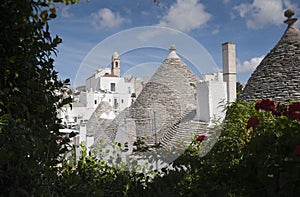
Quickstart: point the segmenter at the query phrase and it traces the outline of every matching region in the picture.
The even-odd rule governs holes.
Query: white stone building
[[[131,105],[133,99],[132,95],[137,95],[142,85],[142,81],[134,77],[130,77],[124,78],[120,76],[120,57],[118,53],[114,52],[112,56],[111,68],[99,69],[88,78],[86,80],[85,89],[74,90],[72,107],[68,105],[64,106],[59,112],[59,116],[62,120],[64,127],[80,130],[80,137],[79,141],[87,141],[86,136],[86,132],[85,128],[86,124],[100,103],[103,102],[109,103],[112,109],[111,111],[106,113],[102,114],[101,118],[106,119],[113,119],[123,110]],[[138,88],[138,92],[134,91],[136,86]]]
[[[210,123],[210,124],[214,121],[222,121],[225,117],[225,105],[232,102],[236,101],[236,58],[235,43],[228,42],[223,44],[222,45],[223,73],[220,72],[211,74],[204,74],[201,79],[197,84],[197,114],[194,120],[198,120]]]
[[[87,147],[96,150],[99,145],[104,142],[109,147],[114,141],[125,145],[126,149],[120,151],[120,155],[125,157],[122,159],[138,158],[137,155],[141,154],[146,157],[152,158],[158,155],[171,151],[172,153],[163,156],[163,163],[170,163],[175,158],[180,155],[191,142],[194,136],[203,134],[209,137],[217,135],[214,129],[213,119],[223,120],[225,115],[224,106],[228,103],[235,101],[235,85],[233,88],[229,85],[235,83],[236,79],[235,66],[235,43],[226,43],[221,46],[229,50],[223,50],[223,69],[224,73],[220,72],[216,73],[202,75],[201,81],[180,58],[176,53],[176,49],[173,44],[170,48],[170,52],[160,66],[153,75],[133,104],[127,109],[123,111],[113,120],[109,121],[105,120],[101,120],[101,115],[105,112],[104,107],[96,110],[89,122],[87,131],[87,135],[90,140],[87,144],[94,142],[92,146]],[[141,153],[132,150],[137,149],[135,143],[140,137],[146,145],[152,150],[148,151],[146,156],[143,151]],[[159,148],[152,148],[159,144]],[[176,152],[172,152],[175,148]]]
[[[73,110],[67,109],[67,115],[69,122],[72,121],[76,125],[80,125],[79,142],[84,141],[88,149],[97,147],[101,140],[108,142],[118,141],[128,145],[128,150],[132,151],[134,142],[138,136],[147,136],[147,144],[155,144],[159,143],[166,148],[181,146],[179,142],[183,141],[190,142],[192,135],[199,134],[209,134],[214,119],[223,120],[225,115],[224,105],[234,101],[236,96],[235,87],[236,80],[235,43],[225,43],[222,45],[223,65],[223,73],[219,72],[210,74],[203,74],[201,80],[198,79],[176,53],[173,44],[170,48],[170,52],[159,68],[151,78],[142,91],[140,95],[136,90],[138,86],[136,78],[124,78],[120,77],[120,57],[115,51],[113,54],[111,68],[107,68],[96,71],[92,76],[86,79],[85,91],[76,92],[78,102],[73,103]],[[134,93],[138,96],[136,101],[132,104],[132,95]],[[155,110],[155,117],[152,116]]]
[[[111,68],[106,68],[98,70],[90,77],[86,81],[86,91],[81,93],[80,98],[80,102],[86,105],[87,111],[87,118],[89,118],[94,111],[96,109],[100,102],[104,101],[109,103],[112,107],[115,114],[116,115],[121,111],[130,106],[132,101],[131,95],[135,92],[135,84],[136,78],[126,78],[120,77],[120,58],[117,52],[113,52],[112,59]]]
[[[196,120],[200,120],[202,121],[211,123],[211,121],[218,120],[223,120],[225,114],[223,110],[224,106],[227,102],[227,91],[226,82],[223,81],[223,74],[219,72],[220,73],[216,73],[203,75],[203,80],[199,81],[197,84],[197,113],[195,119]]]

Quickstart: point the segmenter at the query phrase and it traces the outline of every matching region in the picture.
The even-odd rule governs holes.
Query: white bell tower
[[[119,77],[120,77],[120,58],[119,54],[115,51],[112,56],[111,74],[116,76]]]

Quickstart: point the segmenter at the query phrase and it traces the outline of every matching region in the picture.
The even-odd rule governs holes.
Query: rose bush
[[[300,122],[298,117],[300,103],[296,102],[289,104],[276,103],[268,98],[257,102],[247,103],[239,101],[232,104],[227,110],[224,126],[218,141],[210,152],[206,156],[202,157],[197,156],[202,147],[201,144],[209,141],[209,137],[205,141],[201,141],[203,137],[197,136],[192,144],[183,155],[174,162],[173,166],[176,170],[165,172],[164,176],[156,178],[154,182],[149,184],[148,188],[152,194],[156,191],[166,194],[177,196],[294,196],[300,193],[299,187],[300,183]]]
[[[300,124],[299,114],[300,110],[300,102],[295,102],[288,104],[276,103],[269,99],[265,99],[252,103],[245,103],[238,101],[232,104],[229,108],[227,112],[223,130],[218,142],[214,147],[210,153],[203,158],[198,160],[194,168],[188,171],[191,182],[185,181],[188,187],[199,190],[199,186],[205,195],[221,195],[246,196],[294,196],[300,193],[299,185],[300,185]]]
[[[294,102],[290,104],[279,104],[275,105],[273,101],[269,100],[267,101],[262,100],[257,102],[255,105],[255,109],[262,115],[259,120],[263,120],[263,124],[259,123],[256,128],[252,128],[252,138],[244,151],[243,160],[239,169],[245,188],[251,188],[256,194],[263,192],[269,196],[273,195],[286,196],[293,196],[300,191],[298,187],[300,180],[300,160],[295,153],[300,140],[300,120],[298,114],[299,114],[300,104],[299,102]],[[261,107],[264,102],[269,103]],[[267,119],[264,115],[268,115]]]

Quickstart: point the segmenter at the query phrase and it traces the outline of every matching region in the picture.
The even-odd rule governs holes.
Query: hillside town
[[[73,101],[72,106],[65,106],[59,114],[65,128],[60,131],[66,133],[74,132],[78,135],[73,138],[73,145],[80,155],[79,144],[84,143],[88,151],[97,148],[103,141],[110,145],[116,142],[124,145],[125,155],[135,155],[136,145],[141,138],[147,147],[158,147],[163,150],[180,149],[177,156],[188,146],[195,135],[204,135],[209,136],[213,133],[216,120],[220,125],[225,116],[225,106],[236,100],[236,55],[235,42],[222,43],[223,72],[207,73],[197,77],[176,53],[175,44],[170,45],[169,53],[161,65],[145,85],[141,79],[134,76],[126,77],[121,77],[122,64],[120,55],[115,51],[111,58],[111,67],[98,70],[86,79],[86,84],[73,90]],[[279,101],[286,101],[292,98],[298,98],[299,94],[297,87],[299,83],[295,81],[297,77],[286,78],[290,75],[281,72],[298,73],[291,70],[298,69],[289,64],[284,69],[272,65],[283,64],[292,59],[280,59],[280,63],[276,59],[279,53],[294,53],[299,39],[296,35],[298,31],[293,25],[294,19],[289,18],[284,22],[289,25],[282,38],[261,63],[254,72],[239,98],[246,101],[271,97]],[[294,81],[289,86],[283,85],[290,80]],[[290,51],[287,43],[293,43]],[[271,71],[258,71],[263,68]],[[270,82],[275,84],[270,86]],[[280,90],[284,87],[284,91]]]
[[[293,8],[282,11],[288,7],[299,9],[299,2],[292,0],[243,1],[239,2],[225,0],[218,2],[191,0],[137,2],[133,1],[104,1],[87,4],[78,0],[58,0],[54,1],[5,1],[0,4],[1,48],[0,109],[0,196],[141,196],[145,197],[162,196],[300,196],[300,32]],[[180,31],[189,31],[191,43],[171,37],[172,32],[164,35],[146,28],[149,34],[139,37],[127,30],[125,35],[113,36],[103,41],[99,48],[106,47],[100,52],[95,48],[84,59],[78,72],[80,77],[78,85],[72,87],[63,72],[57,71],[54,62],[62,65],[61,59],[53,59],[59,50],[69,51],[65,58],[71,61],[61,69],[69,74],[81,57],[76,51],[82,52],[95,41],[88,35],[105,36],[126,27],[151,24],[163,29],[174,22],[181,27],[173,35],[182,35]],[[54,36],[49,26],[57,25],[70,34],[72,45],[57,48],[62,41],[58,35]],[[217,65],[205,50],[200,44],[193,41],[208,39],[210,46],[217,47],[221,54],[212,52]],[[242,70],[251,75],[243,88],[237,80],[243,75]],[[98,31],[90,31],[91,20],[100,22]],[[254,55],[250,62],[240,58],[247,53]],[[267,54],[259,57],[253,53],[261,54],[260,48],[268,48]],[[141,38],[145,52],[141,52],[140,42],[134,42]],[[123,40],[128,41],[125,47],[118,46]],[[273,25],[284,26],[283,32]],[[151,61],[140,64],[147,59],[149,54]],[[238,21],[233,11],[239,13]],[[58,10],[62,4],[66,6],[62,10]],[[148,74],[137,72],[139,68]],[[158,8],[160,2],[167,3]],[[254,28],[250,32],[244,28]],[[215,69],[212,73],[207,67]],[[217,36],[223,38],[214,41]],[[139,28],[133,28],[137,33]]]
[[[107,143],[119,142],[126,145],[126,150],[131,153],[135,149],[134,145],[140,138],[147,138],[146,143],[149,146],[160,144],[162,148],[168,149],[173,148],[179,149],[179,145],[182,151],[191,141],[195,134],[208,134],[213,127],[213,121],[217,120],[221,123],[225,115],[224,109],[226,104],[234,101],[236,97],[236,59],[235,43],[230,42],[222,44],[223,64],[223,72],[207,73],[197,77],[183,61],[177,56],[175,45],[170,45],[169,54],[148,82],[145,84],[138,78],[133,76],[129,77],[121,77],[120,72],[122,65],[120,55],[116,52],[112,53],[111,64],[111,68],[98,69],[93,75],[86,79],[86,85],[73,90],[73,102],[71,106],[67,105],[61,110],[59,114],[65,128],[60,131],[66,133],[74,132],[78,134],[72,139],[77,148],[82,141],[89,150],[96,147],[103,140]]]

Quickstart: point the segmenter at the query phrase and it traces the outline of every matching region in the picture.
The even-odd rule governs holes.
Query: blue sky
[[[51,31],[53,35],[57,34],[63,39],[63,43],[58,47],[59,52],[55,62],[55,66],[61,78],[70,78],[72,83],[78,79],[92,74],[96,69],[106,67],[109,63],[113,51],[117,50],[121,55],[122,75],[130,72],[135,73],[139,70],[145,74],[151,75],[167,55],[169,46],[174,43],[180,56],[190,65],[196,64],[201,72],[212,72],[222,68],[221,44],[225,42],[235,42],[237,51],[237,80],[245,84],[251,73],[263,58],[275,45],[279,40],[287,26],[282,22],[286,19],[283,14],[287,8],[293,8],[296,13],[294,17],[298,17],[300,12],[300,4],[298,0],[160,0],[160,6],[156,5],[150,0],[90,0],[67,6],[60,4],[57,8],[58,17],[50,22]],[[145,25],[153,43],[133,45],[133,38],[124,35],[133,29],[135,32]],[[161,33],[146,27],[171,28],[167,34]],[[185,44],[190,46],[197,42],[201,45],[187,51]],[[204,60],[202,56],[209,54],[214,62],[209,64],[209,60]],[[86,60],[94,57],[98,55],[100,59],[87,62]],[[169,36],[176,31],[180,32],[175,37]],[[206,69],[201,70],[204,62]],[[74,85],[80,85],[80,80]],[[299,27],[299,21],[295,24]],[[179,40],[184,37],[183,41]],[[90,51],[94,51],[95,55]]]

